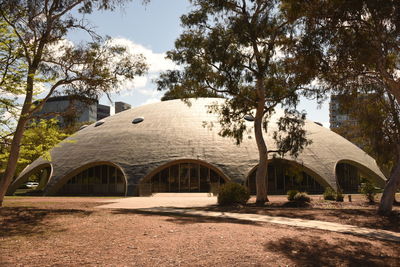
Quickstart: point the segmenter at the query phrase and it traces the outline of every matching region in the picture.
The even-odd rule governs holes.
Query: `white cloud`
[[[149,73],[156,73],[170,69],[175,69],[176,65],[170,60],[165,58],[166,54],[164,53],[155,53],[150,49],[143,46],[144,45],[137,44],[130,40],[125,38],[114,38],[110,40],[110,44],[115,44],[120,45],[126,48],[128,53],[133,54],[142,54],[146,59],[146,61],[149,66]]]
[[[140,88],[142,89],[138,89],[138,92],[143,95],[151,97],[155,97],[160,95],[161,93],[162,92],[153,89],[145,88]]]

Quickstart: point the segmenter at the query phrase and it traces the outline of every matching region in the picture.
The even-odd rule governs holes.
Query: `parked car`
[[[27,182],[26,185],[27,188],[34,188],[38,186],[40,184],[37,182]]]

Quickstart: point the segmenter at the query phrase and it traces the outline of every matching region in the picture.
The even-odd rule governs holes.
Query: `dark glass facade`
[[[109,165],[99,165],[88,168],[76,175],[69,179],[65,185],[58,191],[58,195],[93,195],[110,196],[125,195],[126,183],[122,172],[117,168],[113,166]]]
[[[344,194],[345,193],[358,193],[360,183],[361,179],[360,173],[357,167],[354,166],[346,163],[339,163],[336,167],[336,175],[338,183],[338,185]]]
[[[286,194],[288,190],[297,190],[306,192],[312,194],[319,194],[323,192],[324,188],[309,174],[305,170],[300,167],[302,166],[296,167],[293,166],[288,163],[281,161],[275,161],[268,164],[268,194]],[[255,168],[251,174],[246,182],[246,186],[248,187],[251,194],[256,195],[256,180],[255,182],[256,172],[257,168]]]
[[[210,168],[199,163],[184,163],[175,164],[165,168],[146,181],[143,181],[140,186],[140,195],[147,195],[151,193],[166,192],[207,192],[216,193],[219,186],[226,181],[217,172]]]

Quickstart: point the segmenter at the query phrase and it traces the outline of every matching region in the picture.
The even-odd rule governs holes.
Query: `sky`
[[[112,101],[122,101],[130,104],[135,107],[160,101],[163,93],[156,90],[156,86],[153,81],[157,78],[160,72],[170,69],[175,67],[174,63],[164,58],[166,52],[174,48],[174,42],[178,37],[182,31],[180,24],[180,16],[186,13],[190,10],[190,3],[186,0],[153,0],[146,5],[142,5],[140,0],[134,0],[122,8],[118,8],[113,11],[97,11],[84,17],[92,24],[96,32],[102,36],[109,36],[116,39],[117,42],[128,47],[131,52],[136,53],[142,53],[146,58],[149,65],[149,71],[147,75],[135,79],[133,83],[127,83],[124,89],[117,94],[112,94]],[[307,119],[322,123],[325,127],[329,127],[329,115],[328,100],[321,107],[314,101],[302,99],[297,109],[307,111]],[[74,42],[79,42],[90,38],[77,30],[68,34],[68,39]],[[100,99],[100,103],[110,105],[111,104],[105,96]]]

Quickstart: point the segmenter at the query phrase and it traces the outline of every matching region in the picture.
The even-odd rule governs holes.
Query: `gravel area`
[[[212,218],[150,214],[128,209],[99,209],[95,207],[104,203],[104,198],[6,198],[5,207],[0,209],[0,266],[170,266],[350,266],[399,266],[400,260],[399,243],[379,241],[350,235],[269,224]],[[299,214],[305,212],[298,209]]]

